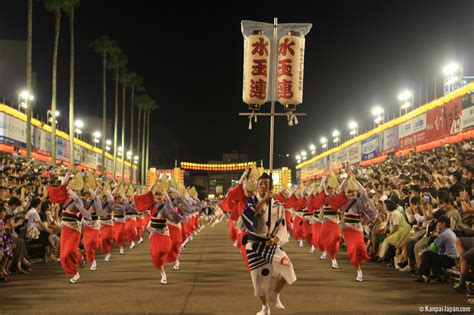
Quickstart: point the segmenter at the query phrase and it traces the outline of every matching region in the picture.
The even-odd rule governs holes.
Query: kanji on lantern
[[[299,32],[290,32],[289,34],[280,38],[278,48],[278,69],[277,67],[278,84],[277,88],[278,100],[282,105],[296,105],[302,103],[303,87],[303,75],[304,53],[304,48],[305,40],[303,35]]]
[[[268,56],[268,50],[269,42],[262,36],[258,38],[258,41],[253,42],[252,45],[252,55],[259,54],[257,55],[262,56],[264,55]]]
[[[278,98],[283,101],[284,105],[288,103],[284,101],[286,100],[291,100],[293,97],[292,87],[293,87],[292,81],[284,79],[280,81],[278,81]]]
[[[269,39],[259,31],[255,31],[252,35],[245,37],[244,42],[244,63],[243,86],[243,101],[253,109],[259,109],[261,105],[267,101],[268,93],[268,83],[270,58],[269,60],[270,43]]]
[[[254,76],[261,75],[267,78],[267,67],[268,67],[266,59],[256,59],[258,60],[253,60],[252,71],[252,75],[256,75]]]
[[[294,51],[293,46],[295,46],[295,42],[293,41],[288,37],[284,37],[280,42],[279,47],[279,55],[283,56],[287,56],[287,53],[294,55],[295,53],[295,49]]]
[[[284,59],[278,61],[278,76],[284,76],[282,75],[292,76],[292,63],[291,65],[292,60],[290,59]]]

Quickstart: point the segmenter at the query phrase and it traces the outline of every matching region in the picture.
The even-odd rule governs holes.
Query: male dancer
[[[283,205],[274,198],[271,189],[269,174],[263,173],[258,180],[257,192],[256,196],[250,197],[242,215],[243,221],[245,226],[248,231],[248,241],[246,245],[246,252],[255,295],[259,298],[262,304],[262,308],[256,315],[265,315],[270,314],[270,308],[266,298],[270,285],[272,275],[277,277],[277,282],[274,292],[270,295],[270,299],[278,309],[285,309],[280,300],[280,293],[285,284],[293,284],[296,280],[296,276],[291,262],[289,258],[281,248],[282,245],[288,242],[287,230],[285,224],[285,210]]]

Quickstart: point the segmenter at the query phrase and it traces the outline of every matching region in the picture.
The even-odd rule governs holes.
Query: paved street
[[[162,313],[195,314],[253,314],[261,308],[254,297],[250,278],[239,253],[229,242],[225,221],[213,228],[207,226],[191,243],[181,258],[181,271],[174,271],[167,265],[168,286],[161,286],[159,273],[152,268],[147,241],[132,251],[128,250],[124,256],[118,255],[118,249],[114,249],[111,263],[105,263],[101,254],[98,259],[99,263],[96,273],[86,268],[82,271],[80,282],[76,285],[70,285],[59,264],[35,264],[32,274],[28,276],[14,276],[0,286],[1,299],[0,314],[57,313]],[[432,284],[426,285],[414,283],[410,275],[398,272],[379,264],[367,263],[364,267],[365,282],[359,284],[354,280],[355,274],[344,253],[339,254],[340,270],[331,270],[329,261],[321,261],[318,255],[311,255],[293,242],[285,248],[295,265],[298,281],[291,287],[286,287],[281,299],[287,308],[284,312],[272,308],[272,314],[344,313],[348,314],[363,313],[381,314],[388,313],[396,314],[419,313],[419,307],[427,305],[447,305],[464,306],[466,301],[465,294],[450,293],[449,285]]]

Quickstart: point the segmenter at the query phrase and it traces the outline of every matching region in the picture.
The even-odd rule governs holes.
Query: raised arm
[[[70,189],[68,190],[68,194],[73,201],[74,201],[74,205],[80,212],[84,217],[90,220],[91,220],[91,215],[93,211],[92,207],[88,209],[85,208],[82,200]]]
[[[242,175],[238,183],[240,184],[244,184],[243,183],[247,177],[248,173],[249,175],[250,169],[246,169]]]

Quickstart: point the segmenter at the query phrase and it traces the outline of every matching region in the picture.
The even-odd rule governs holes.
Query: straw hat
[[[327,181],[326,187],[336,189],[338,185],[338,182],[336,176],[334,172],[331,172]]]
[[[79,191],[83,190],[84,186],[84,181],[81,172],[77,172],[72,178],[68,184],[68,187],[73,190],[75,191]]]

